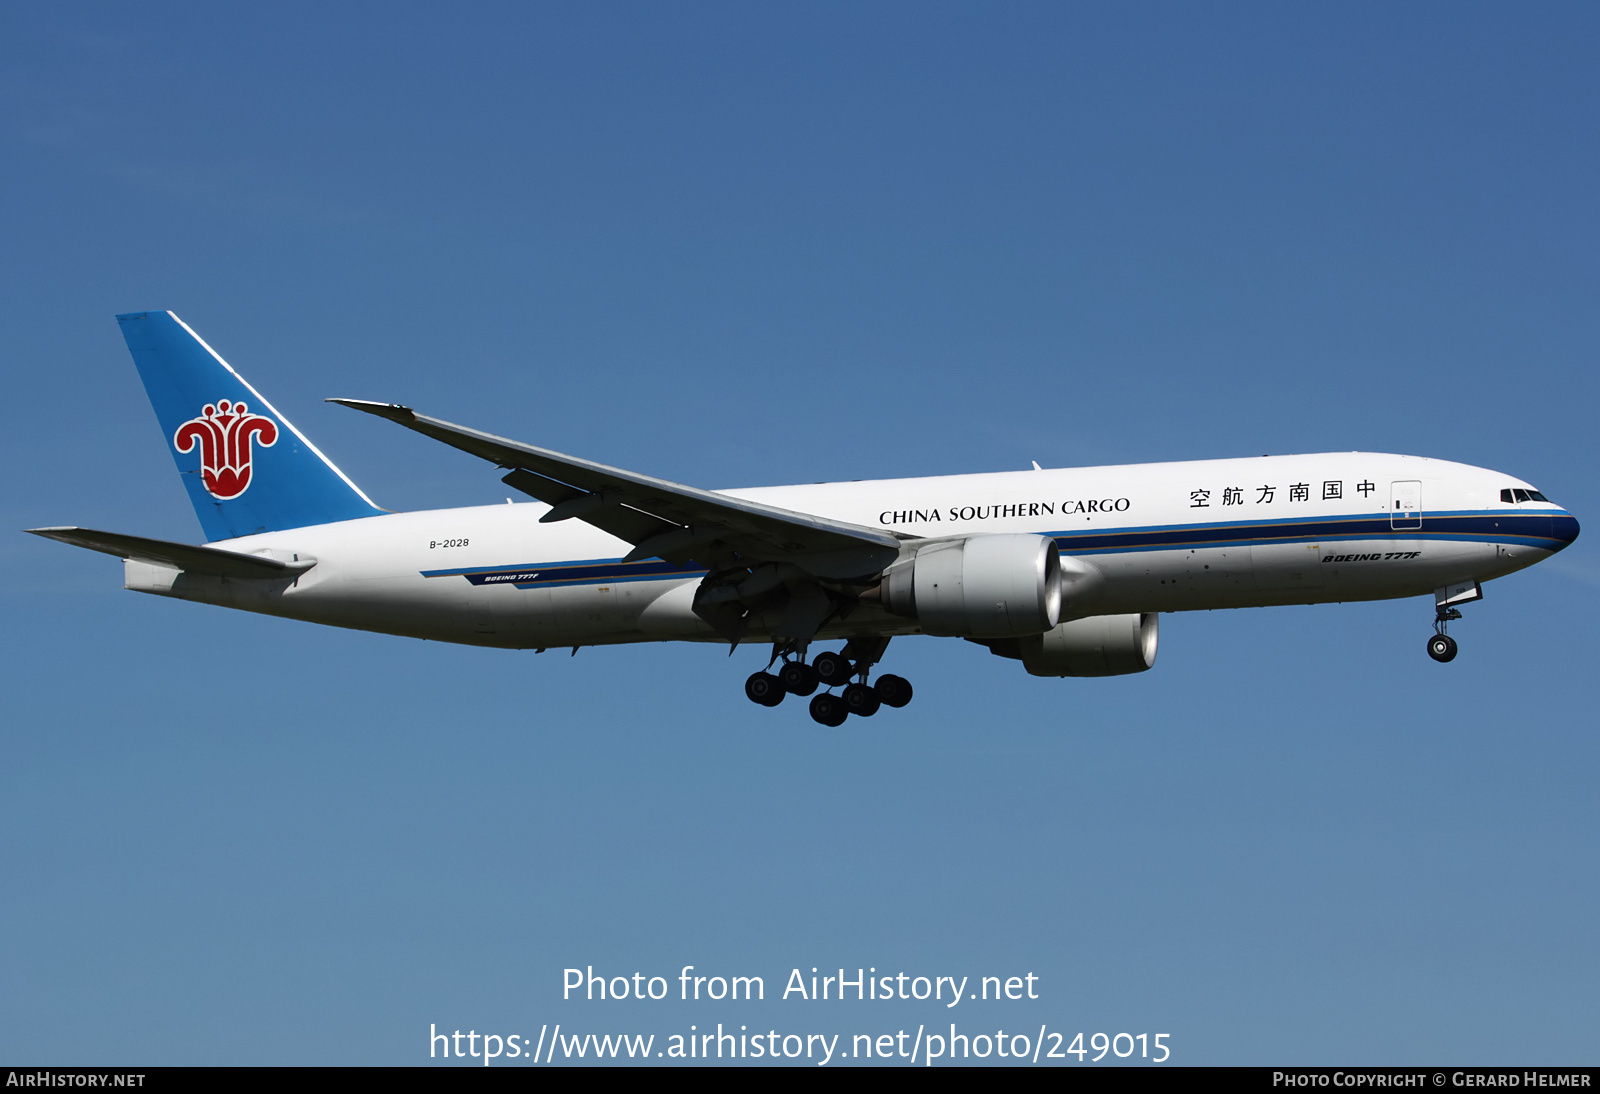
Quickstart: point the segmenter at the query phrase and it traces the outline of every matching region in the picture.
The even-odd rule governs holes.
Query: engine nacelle
[[[1026,534],[993,534],[929,544],[885,572],[878,594],[886,611],[917,620],[925,633],[976,638],[1001,638],[1041,634],[1056,626],[1061,614],[1062,594],[1061,560],[1056,543],[1049,537]]]
[[[1084,617],[1062,623],[1045,633],[987,643],[995,654],[1021,660],[1028,673],[1035,676],[1078,677],[1111,676],[1145,671],[1154,665],[1158,644],[1158,616],[1152,613]]]

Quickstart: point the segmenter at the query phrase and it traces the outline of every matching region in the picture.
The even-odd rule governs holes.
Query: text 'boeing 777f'
[[[948,635],[980,644],[1038,676],[1103,676],[1146,671],[1155,661],[1159,612],[1395,598],[1433,593],[1436,613],[1427,653],[1443,663],[1457,654],[1446,626],[1489,580],[1526,568],[1576,539],[1577,520],[1526,482],[1493,471],[1435,459],[1372,453],[1333,453],[708,491],[626,471],[457,426],[394,404],[336,399],[508,469],[502,481],[538,502],[405,513],[385,513],[172,312],[142,312],[117,317],[208,540],[204,547],[73,527],[32,528],[34,533],[124,558],[127,589],[339,626],[483,646],[545,649],[648,641],[771,642],[772,661],[745,682],[749,698],[766,706],[809,694],[811,717],[828,726],[910,701],[912,686],[898,675],[871,675],[895,635]],[[842,643],[810,658],[817,643]]]

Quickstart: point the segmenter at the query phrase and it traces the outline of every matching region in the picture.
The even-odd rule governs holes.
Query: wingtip
[[[342,398],[327,398],[325,401],[399,422],[412,422],[415,418],[415,411],[405,405],[365,400]]]

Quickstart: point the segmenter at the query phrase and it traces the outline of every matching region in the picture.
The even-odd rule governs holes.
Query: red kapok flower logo
[[[265,447],[275,445],[279,429],[271,419],[249,413],[246,403],[220,400],[214,405],[206,404],[201,415],[182,424],[174,434],[174,444],[178,452],[186,454],[200,447],[202,480],[208,492],[219,499],[226,500],[240,496],[250,485],[252,461],[252,438]]]

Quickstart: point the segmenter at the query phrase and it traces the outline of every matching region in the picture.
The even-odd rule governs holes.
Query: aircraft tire
[[[776,707],[783,699],[786,692],[779,678],[766,672],[757,672],[749,677],[745,684],[745,694],[753,702],[766,707]]]
[[[816,722],[829,727],[837,727],[843,724],[848,716],[849,711],[840,697],[829,693],[814,696],[809,706],[810,715]]]
[[[874,690],[883,704],[896,708],[902,708],[910,702],[913,696],[913,688],[909,681],[897,675],[884,673],[875,683]]]
[[[822,683],[831,687],[847,684],[856,670],[850,661],[837,652],[825,650],[814,658],[812,665]]]
[[[777,675],[784,689],[788,692],[798,696],[807,696],[816,691],[819,683],[819,674],[816,669],[802,661],[795,660],[785,663]]]
[[[1428,640],[1427,650],[1430,657],[1438,662],[1445,663],[1454,659],[1458,651],[1457,643],[1447,635],[1436,634]]]
[[[877,712],[881,702],[877,693],[872,687],[859,683],[855,683],[847,686],[842,694],[842,701],[851,714],[864,717],[869,717]]]

